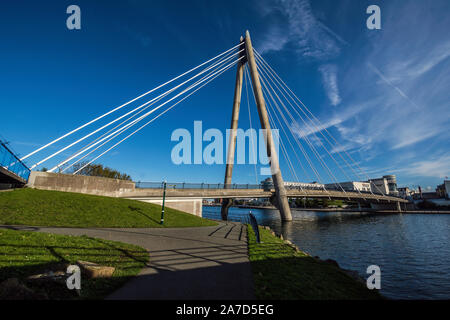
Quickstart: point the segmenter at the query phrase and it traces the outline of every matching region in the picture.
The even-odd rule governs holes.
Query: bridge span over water
[[[98,177],[32,171],[27,186],[39,189],[82,193],[131,199],[152,203],[161,204],[164,195],[163,182],[145,183]],[[276,190],[272,187],[268,187],[262,185],[238,184],[227,185],[221,184],[212,184],[166,183],[165,199],[166,206],[201,216],[203,199],[268,198],[276,206]],[[287,188],[287,198],[317,198],[351,200],[360,203],[370,203],[376,205],[387,205],[399,211],[401,203],[408,203],[408,201],[401,198],[373,193],[368,193],[349,191],[300,189],[294,188]]]
[[[247,189],[200,188],[186,189],[172,189],[170,188],[166,190],[166,198],[179,198],[183,199],[192,198],[208,199],[215,198],[270,198],[275,195],[275,189],[261,189],[263,188]],[[362,202],[403,203],[409,203],[404,199],[392,196],[351,191],[341,192],[343,191],[328,190],[286,189],[287,197],[292,198],[318,198],[337,199]],[[150,189],[137,188],[133,191],[124,193],[120,197],[142,200],[143,199],[162,199],[163,195],[163,189],[149,188]]]
[[[196,214],[201,210],[202,200],[206,198],[222,198],[221,218],[226,220],[233,198],[268,198],[279,210],[282,221],[292,221],[288,198],[319,198],[340,199],[360,202],[396,204],[398,211],[405,200],[390,196],[388,191],[382,191],[377,185],[369,194],[361,191],[346,190],[341,181],[363,182],[371,180],[359,164],[311,111],[253,46],[248,30],[231,48],[217,55],[140,95],[79,126],[22,157],[8,162],[5,168],[11,173],[14,167],[28,159],[34,162],[30,169],[37,169],[50,161],[54,162],[48,172],[57,176],[32,174],[31,178],[21,177],[30,185],[52,190],[79,192],[129,198],[152,202],[162,201],[163,188],[143,189],[129,181],[108,182],[80,175],[91,175],[89,165],[153,122],[225,72],[236,66],[236,74],[230,126],[230,134],[228,138],[224,186],[204,188],[168,188],[166,195],[167,201],[175,203],[194,203],[194,209],[179,208]],[[243,91],[246,97],[249,123],[252,130],[250,100],[253,100],[258,112],[260,129],[264,132],[263,143],[259,148],[267,157],[274,188],[231,188],[234,157],[240,151],[236,146],[241,103]],[[315,181],[321,184],[331,182],[337,189],[292,189],[285,185],[280,166],[280,155],[294,182]],[[272,134],[272,128],[282,129],[278,134]],[[66,140],[63,147],[57,146],[63,139]],[[255,179],[259,181],[255,161]],[[29,168],[24,168],[25,175],[29,173]],[[257,145],[251,137],[251,146]],[[77,151],[73,147],[77,145],[82,148]],[[282,152],[278,152],[278,140]]]
[[[275,189],[265,189],[261,188],[253,189],[241,189],[237,188],[233,189],[215,188],[211,188],[209,184],[207,188],[177,189],[166,189],[165,194],[165,198],[166,204],[170,207],[186,211],[201,216],[203,199],[219,198],[224,199],[253,198],[268,198],[273,205],[278,208],[278,206]],[[407,204],[407,200],[391,196],[350,191],[345,192],[332,190],[313,190],[287,189],[286,198],[304,198],[344,200],[353,201],[357,202],[359,206],[363,203],[368,204],[375,208],[401,211],[400,203]],[[165,190],[153,188],[149,189],[137,188],[133,191],[123,193],[120,197],[158,204],[162,203]],[[232,206],[232,200],[228,202],[228,206]]]

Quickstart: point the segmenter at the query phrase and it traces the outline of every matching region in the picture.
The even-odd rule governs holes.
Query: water
[[[251,211],[261,225],[268,225],[274,230],[293,242],[302,250],[322,259],[332,259],[337,261],[341,267],[358,271],[362,277],[367,278],[366,270],[369,265],[378,265],[381,269],[381,293],[388,298],[397,299],[450,299],[450,214],[399,214],[383,215],[371,213],[292,211],[294,222],[282,224],[279,218],[279,213],[275,210],[230,208],[229,213],[230,220],[240,221],[241,216]],[[203,207],[204,218],[220,219],[220,207]]]

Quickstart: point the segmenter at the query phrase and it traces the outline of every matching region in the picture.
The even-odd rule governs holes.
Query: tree
[[[114,169],[104,166],[101,164],[89,164],[86,162],[82,162],[75,164],[72,168],[72,174],[80,169],[81,169],[77,174],[88,176],[94,176],[110,178],[125,180],[132,180],[128,174],[122,173]]]

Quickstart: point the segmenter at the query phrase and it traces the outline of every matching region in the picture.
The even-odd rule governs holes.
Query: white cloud
[[[341,101],[337,81],[337,65],[327,64],[320,66],[319,71],[321,71],[323,84],[326,90],[328,98],[333,106],[337,106]]]

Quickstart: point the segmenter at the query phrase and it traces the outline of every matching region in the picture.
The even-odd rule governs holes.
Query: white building
[[[398,196],[397,184],[395,175],[386,175],[381,178],[371,179],[369,181],[371,184],[372,192],[387,195],[391,195]]]
[[[325,188],[327,189],[331,189],[340,191],[343,189],[344,191],[348,191],[371,192],[371,184],[368,182],[350,181],[352,182],[344,182],[325,184]]]

